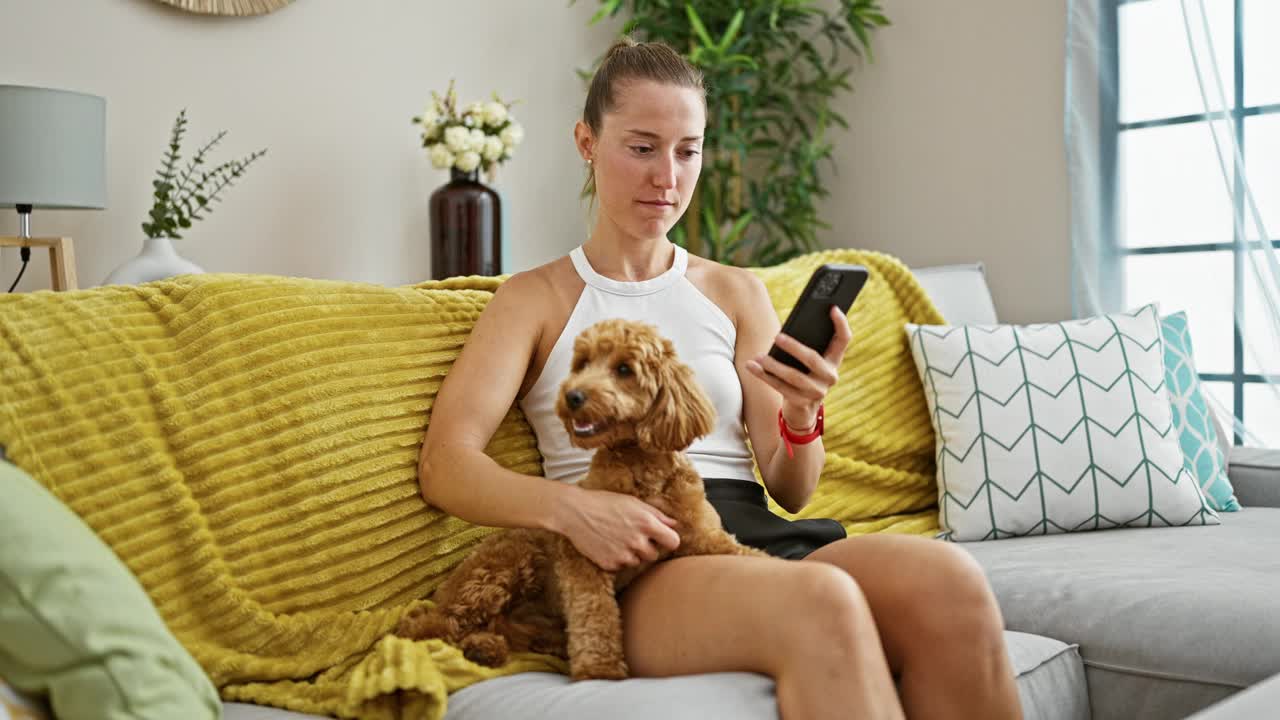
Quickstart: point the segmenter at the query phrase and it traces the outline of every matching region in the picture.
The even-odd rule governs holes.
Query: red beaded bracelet
[[[817,412],[816,423],[812,430],[804,434],[795,433],[787,424],[783,417],[781,409],[779,409],[778,420],[780,433],[786,448],[789,458],[794,458],[793,444],[797,445],[808,444],[822,435],[824,430],[824,405],[820,404]]]

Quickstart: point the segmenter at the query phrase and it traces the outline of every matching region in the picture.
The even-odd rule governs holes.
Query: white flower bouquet
[[[456,169],[467,174],[480,169],[491,181],[498,165],[512,157],[516,146],[523,140],[524,130],[510,113],[511,103],[503,102],[495,91],[492,102],[473,102],[460,112],[453,80],[444,97],[432,91],[432,101],[422,115],[413,117],[412,123],[421,126],[422,144],[429,154],[433,167],[440,169]]]

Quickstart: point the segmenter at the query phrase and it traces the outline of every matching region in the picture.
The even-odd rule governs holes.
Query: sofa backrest
[[[996,311],[986,278],[984,265],[980,262],[913,268],[912,273],[931,299],[948,324],[994,324],[998,323]]]

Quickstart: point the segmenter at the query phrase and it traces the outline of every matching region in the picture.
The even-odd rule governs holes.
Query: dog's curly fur
[[[765,555],[759,550],[741,545],[722,528],[718,514],[706,499],[701,479],[681,451],[713,429],[716,413],[689,368],[678,360],[672,343],[647,324],[610,319],[588,327],[575,340],[571,373],[561,386],[556,410],[575,446],[597,450],[581,487],[632,494],[678,520],[679,548],[659,557],[710,554]],[[553,532],[530,529],[503,530],[486,539],[438,588],[433,609],[417,608],[403,616],[395,633],[412,639],[441,638],[461,648],[468,659],[489,666],[503,665],[511,651],[532,651],[568,658],[573,679],[622,679],[628,674],[623,652],[621,618],[615,594],[651,564],[641,564],[617,573],[605,571],[579,552],[568,539]]]

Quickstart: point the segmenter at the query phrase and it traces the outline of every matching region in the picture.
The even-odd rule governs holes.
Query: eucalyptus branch
[[[186,184],[189,180],[197,167],[202,164],[207,153],[221,141],[227,135],[226,131],[221,131],[212,139],[197,151],[193,159],[184,170],[183,174],[175,190],[175,194],[180,195],[184,190]]]
[[[211,209],[211,203],[220,200],[221,193],[243,175],[249,166],[267,153],[265,149],[257,151],[241,159],[227,161],[208,171],[199,169],[206,163],[207,154],[226,136],[226,131],[222,131],[200,148],[178,176],[177,169],[181,157],[180,150],[187,120],[183,109],[179,114],[171,132],[170,142],[153,186],[153,204],[148,214],[149,222],[142,222],[142,229],[148,238],[166,237],[180,239],[182,230],[190,228],[194,221],[202,219]]]

